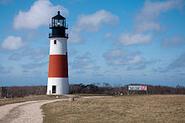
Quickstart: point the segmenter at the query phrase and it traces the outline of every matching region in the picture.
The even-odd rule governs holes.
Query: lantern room
[[[50,29],[53,31],[49,34],[49,38],[58,37],[68,38],[68,34],[66,32],[67,28],[68,30],[66,22],[66,18],[60,15],[60,11],[58,11],[58,14],[56,16],[52,17],[51,24],[50,25]]]

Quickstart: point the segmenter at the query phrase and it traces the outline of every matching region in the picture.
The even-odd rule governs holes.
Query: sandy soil
[[[40,108],[43,104],[45,104],[57,101],[68,100],[66,99],[57,99],[55,100],[45,100],[35,101],[31,101],[20,103],[11,104],[3,106],[0,106],[0,123],[41,123],[43,122],[43,118],[42,111]]]

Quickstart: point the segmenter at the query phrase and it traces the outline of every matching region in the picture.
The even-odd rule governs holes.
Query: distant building
[[[148,90],[147,85],[139,84],[131,84],[129,85],[128,86],[128,94],[141,94],[146,93],[146,95]]]
[[[147,91],[147,86],[145,85],[129,85],[128,88],[129,91]]]

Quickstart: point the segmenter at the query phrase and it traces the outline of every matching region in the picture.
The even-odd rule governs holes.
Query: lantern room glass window
[[[52,19],[52,26],[55,27],[66,27],[66,20],[64,19],[59,20],[57,19]]]

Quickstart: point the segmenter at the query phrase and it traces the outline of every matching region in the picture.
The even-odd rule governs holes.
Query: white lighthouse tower
[[[68,67],[67,48],[67,43],[68,35],[66,32],[67,29],[66,20],[63,16],[60,15],[60,11],[58,11],[58,13],[56,16],[52,17],[52,21],[50,25],[50,29],[53,31],[49,34],[50,41],[50,45],[49,64],[48,77],[47,94],[50,95],[64,95],[69,93],[68,73]]]

